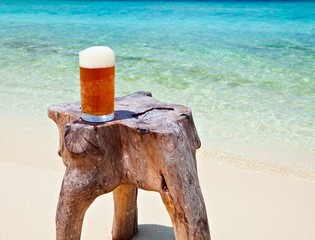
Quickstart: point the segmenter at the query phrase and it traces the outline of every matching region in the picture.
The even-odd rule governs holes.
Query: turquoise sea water
[[[109,45],[117,54],[116,77],[116,97],[141,90],[151,91],[156,99],[188,105],[192,110],[198,130],[205,148],[209,147],[215,140],[241,142],[245,144],[279,146],[284,149],[292,150],[315,155],[315,3],[310,1],[282,2],[257,2],[253,1],[231,2],[201,2],[101,1],[38,1],[32,0],[18,1],[0,0],[0,114],[14,116],[30,116],[40,119],[47,119],[46,110],[49,105],[55,103],[79,101],[78,51],[93,45]],[[309,164],[315,170],[315,156]]]

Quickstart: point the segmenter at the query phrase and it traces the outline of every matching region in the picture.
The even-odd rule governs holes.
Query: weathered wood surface
[[[195,152],[200,146],[200,141],[195,127],[190,109],[180,105],[165,103],[155,100],[148,92],[138,92],[127,96],[115,99],[115,117],[112,121],[100,124],[86,123],[80,119],[80,103],[53,105],[48,110],[48,116],[57,123],[60,135],[60,147],[59,154],[62,158],[66,168],[59,199],[56,220],[57,240],[79,240],[85,212],[97,196],[114,191],[114,221],[112,229],[113,239],[131,239],[137,232],[137,188],[159,192],[171,218],[176,240],[209,240],[210,236],[206,210],[198,179]]]

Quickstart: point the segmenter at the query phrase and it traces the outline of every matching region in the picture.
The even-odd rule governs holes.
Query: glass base
[[[114,117],[114,111],[113,113],[106,115],[102,115],[98,116],[94,115],[90,115],[85,113],[81,113],[81,117],[84,121],[91,122],[106,122],[112,120]]]

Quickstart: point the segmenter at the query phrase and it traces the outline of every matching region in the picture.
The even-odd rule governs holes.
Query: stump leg
[[[173,200],[183,197],[185,198],[187,196],[179,196],[167,194],[161,194],[163,202],[166,207],[172,221],[174,231],[175,239],[178,240],[184,239],[187,240],[210,240],[210,235],[207,218],[206,211],[204,207],[204,203],[202,199],[197,194],[191,195],[189,200],[186,204],[182,204]],[[195,208],[194,206],[196,203],[202,207],[200,208]]]
[[[169,170],[162,175],[162,191],[159,191],[172,221],[175,236],[176,240],[210,240],[210,233],[205,205],[198,179],[195,156],[186,151],[187,155],[184,157],[177,160],[176,164],[168,166]],[[179,148],[178,153],[174,152],[174,156],[181,156],[180,152],[184,152],[184,149]],[[180,171],[180,169],[186,169],[186,171]]]
[[[99,194],[97,194],[98,190],[96,190],[94,181],[91,181],[82,175],[81,177],[77,170],[72,172],[67,170],[64,177],[59,198],[56,217],[56,240],[79,240],[81,235],[82,226],[85,213],[87,209]]]
[[[114,201],[114,219],[112,231],[112,240],[129,240],[133,238],[136,234],[138,230],[137,219],[137,188],[130,185],[122,185],[118,187],[113,191]]]

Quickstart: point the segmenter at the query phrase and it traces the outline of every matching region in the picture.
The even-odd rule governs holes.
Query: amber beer
[[[115,70],[115,53],[109,47],[101,46],[94,46],[96,47],[91,47],[84,50],[79,53],[80,71],[81,104],[82,116],[83,120],[91,122],[103,122],[111,120],[114,118],[114,92]]]

